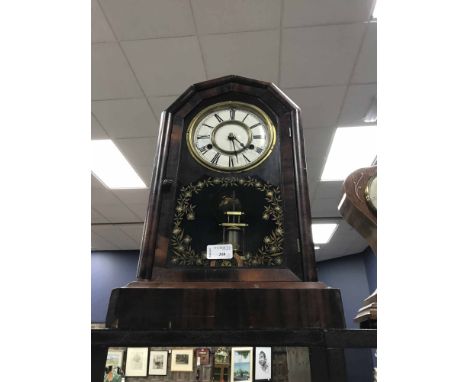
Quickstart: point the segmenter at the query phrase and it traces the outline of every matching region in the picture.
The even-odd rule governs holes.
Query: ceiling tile
[[[100,44],[93,44],[92,49],[92,100],[123,98],[130,98],[141,97],[142,93],[128,64],[118,44],[116,43],[104,43]]]
[[[363,120],[369,109],[372,103],[373,98],[377,96],[377,84],[371,84],[367,85],[351,85],[348,90],[339,120],[339,126],[345,126],[360,125],[365,124]]]
[[[355,235],[356,235],[354,239],[349,239],[345,241],[348,243],[345,254],[348,255],[360,253],[366,249],[369,245],[365,239],[363,238],[356,232]]]
[[[322,261],[343,256],[346,254],[348,254],[347,251],[349,244],[346,240],[342,240],[337,230],[330,242],[326,244],[319,244],[320,249],[315,250],[316,258],[317,261]]]
[[[132,238],[125,243],[124,244],[120,244],[121,249],[124,250],[139,250],[140,248],[140,247],[139,243],[136,243]]]
[[[127,205],[130,204],[140,203],[143,204],[148,202],[149,193],[149,189],[122,189],[120,190],[112,190],[112,193],[120,200]]]
[[[121,230],[115,225],[100,225],[96,226],[92,226],[92,233],[96,234],[105,240],[115,245],[120,249],[137,249],[139,246],[134,240]]]
[[[330,260],[335,258],[344,256],[347,254],[345,249],[349,246],[346,242],[342,241],[335,244],[320,245],[320,249],[315,249],[315,261],[319,262],[318,267],[320,270],[320,261]]]
[[[336,126],[341,107],[346,90],[346,86],[338,86],[334,87],[322,87],[291,89],[284,90],[286,94],[301,108],[301,112],[303,127],[307,128],[329,126]]]
[[[121,100],[93,101],[92,108],[93,113],[110,136],[112,138],[129,138],[157,136],[158,125],[150,107],[145,99],[125,99]]]
[[[357,236],[352,239],[339,236],[341,235],[334,234],[337,235],[336,240],[335,240],[325,245],[320,245],[320,249],[316,251],[316,261],[322,261],[345,256],[356,254],[363,252],[368,246],[367,242],[363,239]]]
[[[144,222],[146,217],[148,205],[147,201],[146,203],[137,204],[133,204],[131,203],[127,204],[128,208],[130,209],[139,217],[140,221]]]
[[[340,200],[336,198],[322,198],[318,199],[316,198],[312,201],[311,206],[312,218],[316,218],[341,217],[337,207]]]
[[[91,201],[93,206],[97,205],[106,204],[117,204],[121,203],[119,199],[108,189],[104,187],[100,188],[92,188],[91,193]],[[98,180],[95,181],[100,183]]]
[[[158,120],[158,127],[159,125],[161,113],[169,107],[177,98],[177,96],[162,96],[160,97],[149,97],[148,100],[153,110],[155,116]]]
[[[365,28],[365,24],[354,24],[350,25],[338,25],[318,27],[283,29],[281,59],[281,84],[283,88],[316,86],[321,85],[344,85],[348,83],[363,35]]]
[[[320,249],[316,251],[316,260],[321,261],[333,258],[360,253],[369,246],[367,242],[351,227],[343,220],[338,220],[339,224],[336,231],[328,244],[320,244]]]
[[[288,0],[284,2],[283,27],[294,27],[329,24],[354,23],[367,20],[370,18],[373,0]]]
[[[198,32],[200,34],[211,34],[272,29],[280,27],[281,0],[231,1],[233,0],[198,0],[192,2],[193,10]]]
[[[152,178],[153,170],[153,162],[151,165],[141,166],[137,165],[133,166],[135,170],[140,177],[146,185],[148,187],[150,187]]]
[[[118,39],[121,40],[131,40],[177,36],[185,36],[195,34],[195,30],[189,0],[160,0],[156,1],[152,0],[100,0],[104,10]]]
[[[108,139],[109,137],[105,130],[104,130],[96,119],[92,114],[91,116],[91,139],[95,140],[102,139]]]
[[[366,83],[377,82],[377,22],[368,23],[368,27],[353,75],[351,82],[354,84],[359,83]]]
[[[108,222],[108,220],[100,214],[100,213],[93,209],[91,209],[91,222],[94,223],[104,223]]]
[[[93,232],[91,234],[91,246],[92,250],[110,250],[121,249],[104,238]]]
[[[126,54],[147,96],[176,95],[180,94],[194,83],[206,80],[201,54],[198,42],[196,37],[185,37],[181,38],[171,38],[147,40],[122,42],[122,47]]]
[[[257,32],[251,32],[217,35],[208,35],[200,38],[201,43],[204,54],[207,69],[208,77],[213,78],[231,74],[235,74],[271,82],[278,83],[279,61],[279,31],[261,31]]]
[[[305,129],[303,130],[304,142],[304,146],[306,157],[308,180],[310,182],[314,182],[319,181],[324,167],[326,157],[330,147],[332,138],[334,134],[335,128],[332,128]]]
[[[91,0],[91,19],[92,23],[91,28],[91,35],[93,43],[98,42],[111,42],[115,41],[114,36],[110,27],[106,20],[98,3],[97,0]]]
[[[318,185],[314,199],[328,198],[332,198],[336,199],[340,202],[342,195],[342,189],[343,181],[320,181]]]
[[[93,208],[106,219],[110,222],[120,223],[125,222],[137,222],[141,219],[136,215],[126,206],[120,202],[115,204],[93,204]]]
[[[312,158],[308,157],[306,158],[307,164],[307,173],[309,184],[314,184],[314,183],[319,181],[323,169],[324,161],[322,158]],[[314,188],[309,190],[309,196],[312,201],[312,197],[316,192],[316,186],[314,186]]]
[[[130,225],[119,225],[119,228],[135,241],[136,243],[140,243],[142,238],[143,230],[143,224],[132,224]]]
[[[122,139],[116,139],[114,142],[119,149],[132,166],[152,166],[154,159],[156,144],[156,137],[146,138]]]
[[[312,159],[322,159],[326,158],[333,137],[335,132],[336,128],[330,127],[323,127],[325,128],[303,129],[304,143],[304,147],[306,155],[307,160]]]
[[[312,201],[314,198],[319,182],[317,181],[308,174],[308,187],[309,201]]]
[[[92,189],[96,188],[101,189],[105,189],[105,187],[92,173],[91,175],[91,183]]]

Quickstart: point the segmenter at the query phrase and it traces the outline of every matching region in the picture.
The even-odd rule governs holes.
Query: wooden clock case
[[[306,165],[299,108],[280,90],[273,84],[236,76],[228,76],[193,85],[184,93],[162,114],[148,207],[144,228],[137,273],[137,280],[122,288],[114,289],[110,299],[106,323],[107,328],[148,330],[165,329],[190,330],[235,330],[285,328],[345,328],[340,291],[317,281],[311,227],[311,222]],[[170,262],[170,238],[177,195],[179,188],[204,176],[221,177],[238,177],[257,176],[281,188],[284,225],[283,262],[277,266],[213,268],[173,266]],[[186,132],[191,119],[208,105],[224,101],[237,101],[255,105],[266,112],[276,127],[277,142],[271,155],[255,169],[234,174],[223,174],[202,166],[191,158],[187,150]]]
[[[339,210],[344,219],[364,237],[375,254],[377,254],[377,212],[372,209],[366,199],[366,191],[370,180],[377,177],[377,166],[370,166],[372,167],[361,168],[352,172],[345,180],[342,188],[343,196],[339,206]]]
[[[375,255],[377,255],[377,210],[370,205],[368,199],[368,190],[370,181],[377,179],[377,165],[355,170],[344,181],[342,189],[343,194],[342,199],[339,205],[339,210],[344,219],[360,234],[365,238]],[[372,294],[365,299],[354,320],[359,323],[361,328],[377,328],[377,289]]]

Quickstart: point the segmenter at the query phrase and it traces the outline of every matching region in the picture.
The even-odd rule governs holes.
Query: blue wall
[[[95,251],[91,253],[91,271],[92,277],[91,294],[92,292],[91,301],[92,305],[91,310],[91,322],[96,323],[101,323],[105,322],[109,300],[112,289],[121,287],[136,279],[136,274],[139,251]]]
[[[374,291],[376,282],[376,262],[375,257],[370,249],[368,249],[359,254],[338,258],[317,263],[318,279],[331,287],[339,288],[341,292],[346,323],[348,328],[359,328],[359,325],[353,321],[359,308],[361,308],[363,300],[367,297]],[[375,361],[373,358],[373,351],[369,349],[345,349],[345,352],[348,382],[369,382],[373,381],[372,370],[375,365]]]
[[[365,251],[364,252],[364,256],[366,267],[368,283],[369,283],[369,288],[371,292],[375,291],[376,288],[377,290],[377,258],[373,251],[369,248]]]
[[[347,256],[317,263],[318,279],[331,287],[340,288],[341,292],[347,328],[360,328],[353,320],[359,308],[362,307],[362,301],[369,296],[370,292],[365,261],[364,253],[355,255]]]

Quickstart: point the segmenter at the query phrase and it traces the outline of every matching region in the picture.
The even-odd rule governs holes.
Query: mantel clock
[[[354,170],[345,180],[342,187],[343,195],[339,206],[339,210],[345,220],[359,233],[365,238],[375,255],[377,255],[377,165],[369,167]],[[372,294],[363,301],[363,307],[360,308],[357,315],[354,320],[359,323],[361,328],[377,328],[377,289]]]
[[[107,327],[145,329],[151,328],[206,329],[226,329],[292,327],[343,327],[344,321],[339,291],[317,281],[312,236],[306,165],[299,108],[274,84],[236,76],[227,76],[193,85],[162,113],[147,213],[144,227],[136,281],[112,292],[107,319]]]

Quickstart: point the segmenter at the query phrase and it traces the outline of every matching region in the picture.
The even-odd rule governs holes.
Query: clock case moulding
[[[236,76],[228,76],[191,85],[167,110],[162,113],[146,218],[144,226],[136,281],[112,291],[106,321],[106,327],[126,329],[181,329],[185,330],[215,329],[302,328],[306,327],[341,328],[345,326],[340,291],[317,280],[314,249],[311,233],[311,219],[304,146],[299,108],[274,84]],[[222,267],[176,266],[170,264],[171,241],[177,193],[181,187],[205,177],[224,178],[234,176],[238,178],[256,177],[279,187],[282,195],[284,228],[283,261],[277,266]],[[226,101],[234,101],[252,104],[268,114],[276,128],[277,141],[272,153],[261,165],[243,172],[221,173],[202,166],[190,155],[185,141],[187,129],[194,116],[209,105]],[[203,226],[199,233],[203,236]]]

